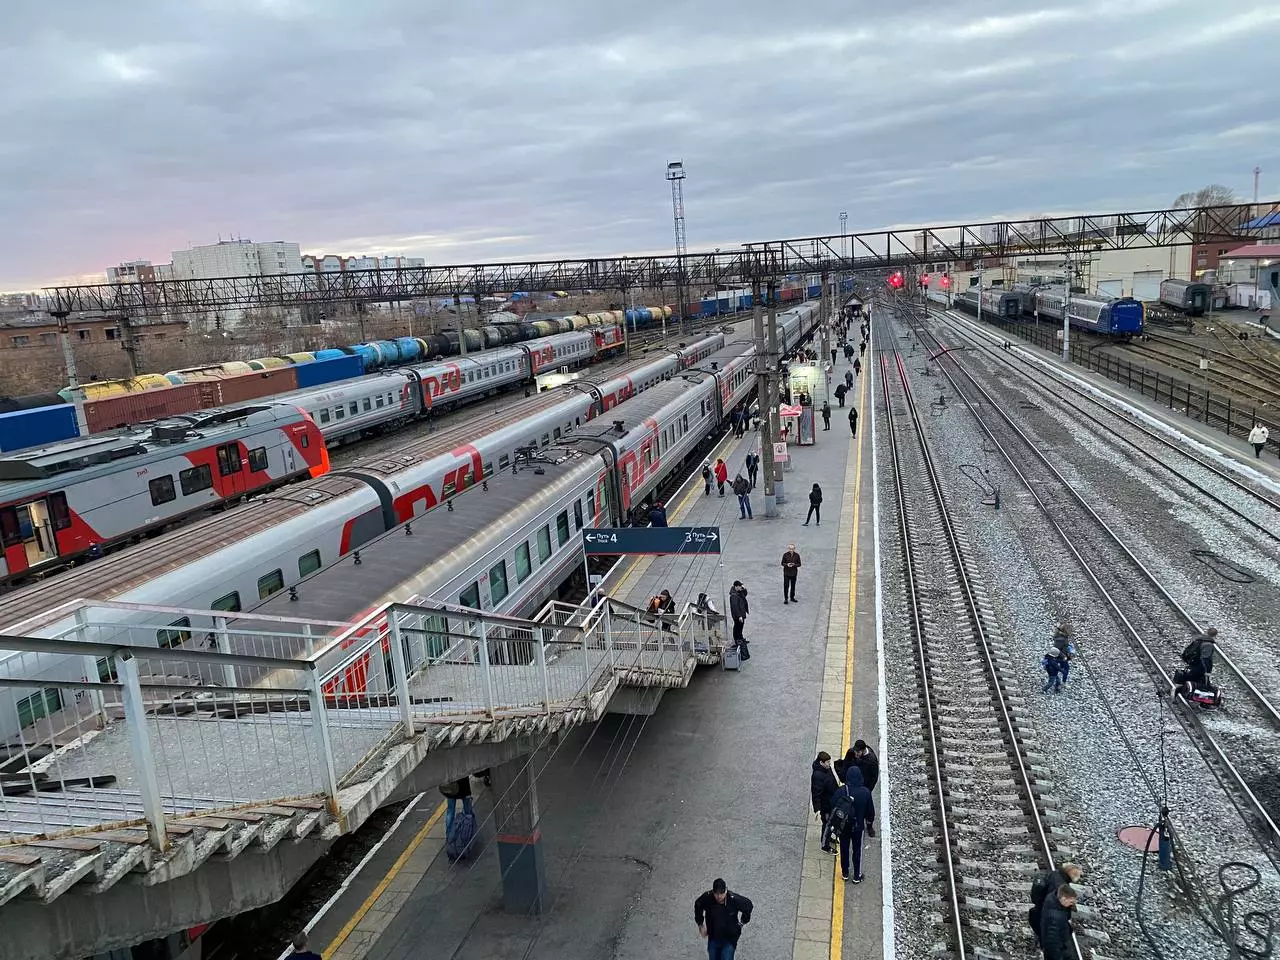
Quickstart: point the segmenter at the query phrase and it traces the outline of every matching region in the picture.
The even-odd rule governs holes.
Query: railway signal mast
[[[1072,263],[1068,258],[1064,264],[1064,276],[1065,288],[1063,306],[1062,359],[1064,363],[1070,361],[1070,321],[1072,270]]]

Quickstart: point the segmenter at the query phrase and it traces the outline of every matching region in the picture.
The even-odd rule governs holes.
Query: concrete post
[[[131,654],[124,652],[116,655],[116,665],[124,703],[124,713],[136,783],[147,823],[149,840],[156,851],[164,852],[168,846],[164,809],[158,781],[155,759],[151,747],[147,713],[142,695],[137,662]]]
[[[536,754],[509,761],[491,768],[491,783],[495,799],[494,817],[497,849],[502,881],[504,905],[507,911],[518,914],[541,914],[546,900],[546,879],[539,824],[535,773],[537,758]]]
[[[214,640],[215,648],[218,652],[226,654],[232,653],[230,642],[227,617],[214,617]],[[223,667],[223,683],[230,687],[238,686],[235,665],[227,662]]]
[[[391,648],[393,676],[388,684],[388,692],[396,697],[400,711],[401,721],[406,739],[412,738],[415,732],[411,698],[408,682],[408,664],[406,659],[397,609],[393,606],[388,609],[386,614],[388,623],[389,643]]]
[[[768,361],[771,366],[769,382],[770,437],[780,436],[780,423],[777,413],[780,401],[780,381],[781,357],[778,342],[776,295],[776,282],[771,278],[768,283],[768,312],[767,319]],[[773,466],[775,503],[780,504],[786,502],[782,463]]]
[[[769,360],[764,329],[761,282],[757,277],[752,280],[753,325],[756,359],[757,393],[760,410],[760,442],[764,487],[764,513],[766,517],[773,517],[777,515],[774,482],[775,471],[769,379]]]

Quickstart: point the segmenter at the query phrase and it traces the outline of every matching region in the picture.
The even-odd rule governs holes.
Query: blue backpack
[[[462,810],[455,815],[450,832],[446,839],[446,855],[451,862],[456,862],[470,855],[477,831],[477,822],[473,812]]]

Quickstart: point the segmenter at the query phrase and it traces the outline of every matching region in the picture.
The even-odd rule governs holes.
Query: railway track
[[[1046,824],[1050,805],[1031,771],[1037,762],[1027,745],[1028,722],[1019,714],[1020,697],[1010,693],[1017,674],[1002,651],[993,610],[970,562],[967,541],[950,514],[901,355],[880,356],[911,633],[915,644],[922,745],[928,771],[918,798],[921,809],[930,809],[936,834],[938,875],[927,880],[942,905],[943,953],[955,957],[1027,957],[1034,948],[1026,929],[1026,891],[1035,873],[1056,864],[1055,850]]]
[[[1221,351],[1207,351],[1211,363],[1207,372],[1199,370],[1200,348],[1179,339],[1152,332],[1150,342],[1135,342],[1125,345],[1123,349],[1154,360],[1183,373],[1193,380],[1202,380],[1207,376],[1209,383],[1261,406],[1274,408],[1280,406],[1280,390],[1275,387],[1275,375]],[[1154,344],[1164,344],[1168,349]]]
[[[1091,585],[1109,606],[1156,690],[1172,692],[1171,664],[1176,664],[1189,633],[1203,628],[1154,572],[1128,546],[1121,535],[1094,509],[1020,425],[1006,412],[1007,406],[981,384],[928,328],[916,327],[923,343],[930,339],[938,347],[939,370],[1016,475]],[[1232,654],[1230,640],[1219,643],[1215,680],[1222,684],[1227,673],[1230,701],[1226,709],[1204,712],[1177,696],[1176,718],[1233,800],[1262,851],[1280,871],[1280,760],[1271,746],[1280,730],[1280,712]]]

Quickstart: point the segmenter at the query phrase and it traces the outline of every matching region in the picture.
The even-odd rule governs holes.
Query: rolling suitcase
[[[722,658],[722,668],[725,670],[732,670],[736,671],[740,670],[741,664],[741,660],[740,649],[738,645],[734,645],[725,649]]]

